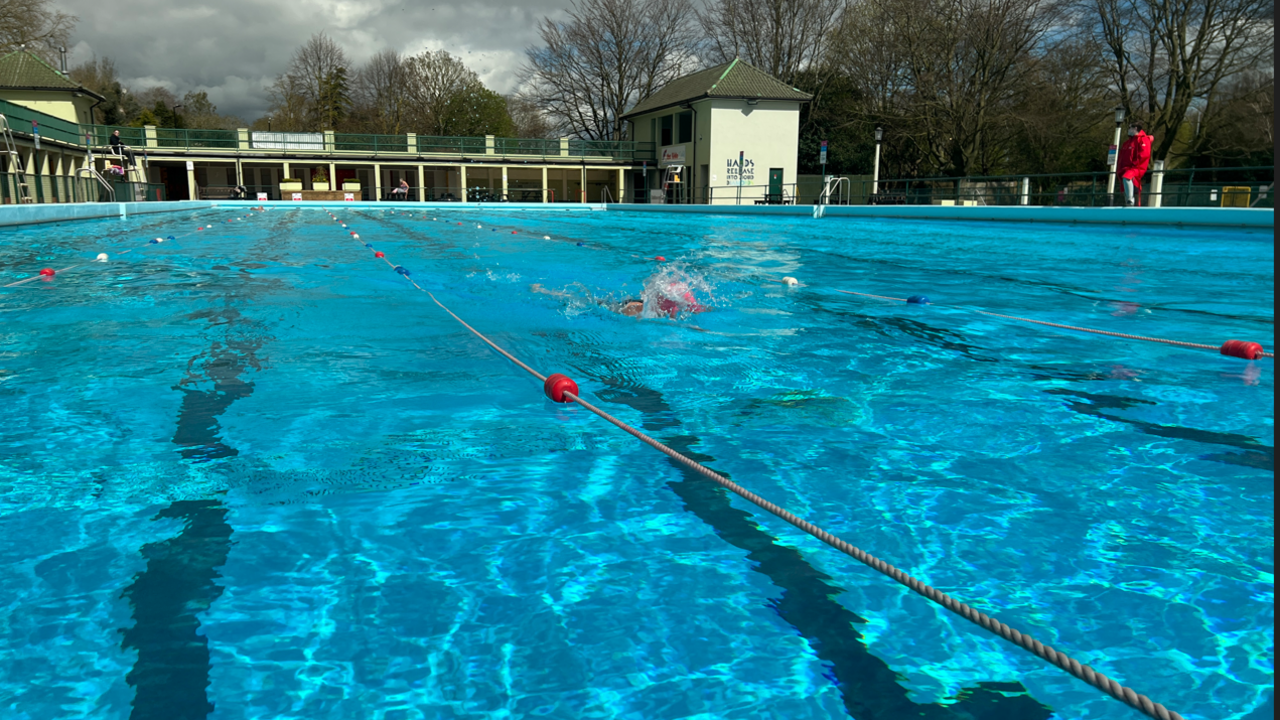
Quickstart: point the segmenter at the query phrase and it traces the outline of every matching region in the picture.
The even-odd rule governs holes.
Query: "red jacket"
[[[1147,172],[1151,154],[1152,137],[1140,130],[1137,134],[1126,139],[1119,149],[1117,160],[1117,175],[1122,178],[1140,180]]]

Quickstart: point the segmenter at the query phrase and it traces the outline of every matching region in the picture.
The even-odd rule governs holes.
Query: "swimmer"
[[[709,309],[698,302],[692,291],[686,283],[678,281],[674,281],[655,286],[652,294],[655,302],[657,314],[665,315],[674,319],[682,312],[693,314],[705,312]]]

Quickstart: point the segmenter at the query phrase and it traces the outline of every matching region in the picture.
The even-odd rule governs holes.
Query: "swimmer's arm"
[[[540,284],[535,283],[530,286],[530,291],[550,295],[556,297],[569,297],[569,293],[565,292],[550,290],[545,288]]]

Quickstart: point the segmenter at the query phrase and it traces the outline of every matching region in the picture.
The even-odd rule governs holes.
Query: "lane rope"
[[[426,293],[436,304],[478,338],[512,362],[544,383],[544,393],[554,402],[574,402],[648,445],[755,505],[953,613],[1029,652],[1150,717],[1159,720],[1185,720],[1180,714],[1118,682],[1098,671],[921,581],[913,576],[808,522],[740,486],[705,466],[656,440],[583,399],[575,382],[562,374],[543,375],[502,348],[455,314],[428,290],[420,286],[403,266],[397,265],[351,229],[349,235],[421,291]],[[334,220],[347,227],[337,216],[325,209]]]
[[[43,269],[34,275],[0,286],[4,288],[20,286],[41,278],[52,278],[67,271],[95,263],[104,263],[109,262],[110,256],[106,253],[99,253],[93,262],[80,263],[56,270],[49,268]],[[174,241],[190,236],[207,229],[213,229],[213,224],[198,226],[197,230],[185,234],[154,238],[142,245],[115,253],[117,256],[126,254],[168,241]],[[227,223],[251,217],[251,214],[235,218],[225,219]],[[266,212],[260,205],[256,210]]]
[[[994,317],[1064,329],[1134,340],[1161,343],[1185,348],[1217,351],[1222,355],[1251,360],[1274,357],[1273,353],[1264,350],[1260,344],[1247,341],[1229,340],[1219,346],[1102,330],[1051,322],[975,309],[940,305],[939,307],[973,312]],[[484,230],[483,224],[470,219],[465,222],[448,218],[442,219],[437,216],[431,216],[424,212],[419,218],[453,227],[461,226],[465,229]],[[932,304],[925,298],[918,296],[911,298],[902,298],[835,289],[841,293],[898,302],[916,303],[918,297],[922,301],[917,304]],[[511,230],[511,234],[538,238],[540,233],[520,230]],[[663,256],[642,256],[631,253],[631,257],[664,262],[668,259]],[[791,286],[800,284],[794,278],[788,277],[781,280],[769,280]],[[416,218],[412,212],[385,210],[393,215],[401,215],[411,219]],[[552,240],[550,235],[541,235],[542,240]],[[578,241],[577,246],[585,246],[584,242]],[[490,232],[496,232],[497,228],[490,227]]]
[[[1224,355],[1253,359],[1274,357],[1273,353],[1262,349],[1257,343],[1233,340],[1229,340],[1220,346],[1115,332],[1051,322],[975,309],[954,306],[938,305],[940,307],[965,311],[1001,318],[1082,332],[1150,342],[1160,343],[1187,348],[1214,350]],[[900,298],[836,289],[840,293],[900,302],[911,302],[912,298]],[[927,302],[914,304],[932,304]]]

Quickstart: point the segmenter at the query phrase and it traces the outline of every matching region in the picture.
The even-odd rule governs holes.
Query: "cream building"
[[[0,58],[0,91],[6,101],[76,124],[92,124],[91,109],[105,99],[72,81],[37,56],[25,50],[17,50]]]
[[[791,87],[740,59],[678,78],[640,102],[622,117],[631,124],[631,139],[641,142],[653,142],[657,147],[657,162],[632,169],[627,178],[628,201],[713,204],[794,202],[797,173],[800,104],[812,100],[812,95]]]

